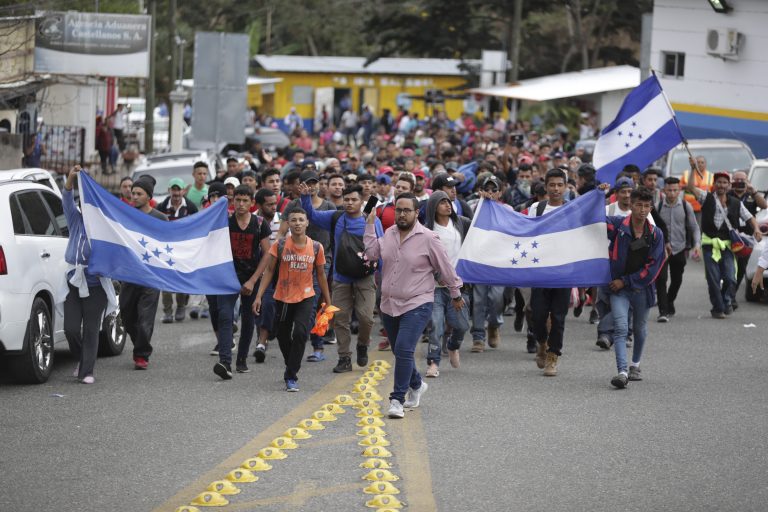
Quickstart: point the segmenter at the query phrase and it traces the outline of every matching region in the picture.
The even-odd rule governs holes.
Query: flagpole
[[[693,156],[688,146],[687,140],[683,134],[678,122],[676,118],[675,112],[671,105],[671,104],[656,74],[655,70],[652,67],[650,70],[654,77],[657,81],[662,95],[671,113],[672,117],[677,129],[681,136],[682,142],[691,159],[693,159]]]

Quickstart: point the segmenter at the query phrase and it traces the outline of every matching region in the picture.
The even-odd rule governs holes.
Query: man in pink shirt
[[[454,308],[459,311],[465,306],[460,291],[463,282],[457,275],[438,236],[417,221],[419,202],[415,195],[406,193],[398,196],[395,205],[396,224],[387,229],[382,238],[377,237],[375,229],[376,214],[375,210],[368,214],[364,237],[365,253],[369,261],[382,260],[381,317],[395,357],[394,388],[390,396],[390,407],[388,412],[389,418],[404,418],[404,408],[419,407],[421,397],[428,387],[417,370],[414,358],[415,348],[431,316],[433,306],[436,274],[439,282],[448,288]]]

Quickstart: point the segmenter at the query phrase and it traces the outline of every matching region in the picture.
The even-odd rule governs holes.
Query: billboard
[[[67,12],[40,12],[36,22],[34,71],[40,73],[147,78],[149,71],[151,17],[144,15],[126,15],[95,13]]]
[[[192,132],[196,140],[213,142],[242,143],[245,138],[244,134],[249,56],[249,36],[242,34],[197,32],[195,39]]]

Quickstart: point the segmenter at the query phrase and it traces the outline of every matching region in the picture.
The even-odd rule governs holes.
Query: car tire
[[[23,353],[10,361],[10,366],[14,379],[20,383],[39,384],[47,381],[52,370],[54,359],[54,344],[52,318],[48,305],[41,297],[36,297],[33,302],[25,335]]]
[[[104,318],[99,336],[99,342],[98,355],[104,357],[111,357],[119,355],[123,352],[126,340],[126,334],[118,306],[117,310]]]

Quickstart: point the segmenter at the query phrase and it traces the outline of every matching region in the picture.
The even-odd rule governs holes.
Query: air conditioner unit
[[[738,60],[740,47],[742,46],[744,36],[735,29],[708,29],[706,36],[706,50],[709,55],[720,57],[724,59],[734,60]]]
[[[16,133],[17,123],[17,110],[0,110],[0,132]]]

